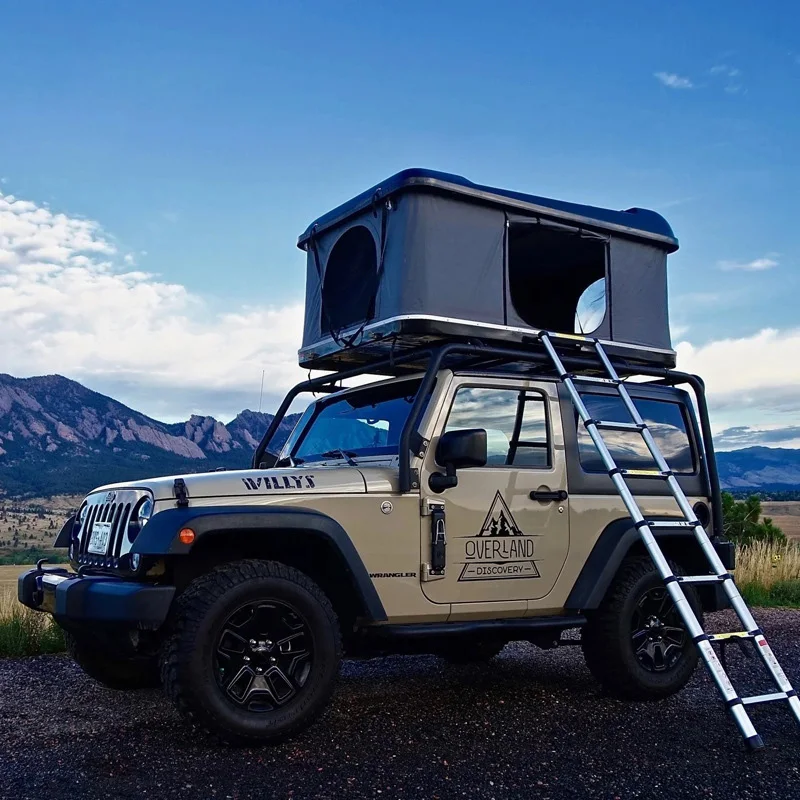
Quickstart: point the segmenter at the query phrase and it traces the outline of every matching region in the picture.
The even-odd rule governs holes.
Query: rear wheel
[[[162,668],[163,688],[182,714],[224,741],[234,744],[257,744],[281,740],[302,730],[320,713],[331,696],[341,657],[341,643],[338,621],[327,597],[311,579],[296,569],[274,562],[247,560],[224,565],[193,581],[178,600],[173,630],[165,646]]]
[[[157,657],[112,657],[107,650],[92,640],[64,631],[67,652],[85,673],[107,688],[122,690],[128,690],[159,687],[160,683],[158,661]]]
[[[626,699],[656,700],[677,692],[688,682],[698,662],[697,650],[659,574],[649,557],[634,557],[624,561],[599,608],[591,614],[581,636],[582,647],[588,668],[610,694]],[[690,585],[682,585],[683,591],[702,625],[702,610],[696,591]],[[671,563],[672,571],[680,575],[679,567]]]

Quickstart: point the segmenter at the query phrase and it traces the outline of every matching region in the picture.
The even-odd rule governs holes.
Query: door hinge
[[[431,532],[430,557],[430,562],[421,564],[421,573],[423,581],[437,580],[445,577],[446,567],[446,533],[445,506],[444,502],[426,499],[423,505],[423,515],[430,517]]]

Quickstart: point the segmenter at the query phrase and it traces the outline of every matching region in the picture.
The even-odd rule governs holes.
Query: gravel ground
[[[755,708],[754,720],[769,747],[757,754],[746,754],[704,671],[699,670],[689,687],[679,695],[657,704],[625,704],[602,696],[574,646],[544,653],[526,644],[511,644],[488,666],[451,667],[432,657],[400,657],[345,664],[332,705],[316,725],[295,740],[276,747],[248,750],[223,748],[185,726],[159,692],[118,693],[100,688],[63,656],[48,656],[18,661],[0,661],[0,797],[24,799],[157,797],[244,798],[543,798],[787,798],[800,796],[800,733],[785,705]],[[764,610],[756,614],[791,679],[800,684],[800,612]],[[733,676],[755,663],[734,652],[730,658]],[[712,630],[734,629],[726,613],[710,620]]]

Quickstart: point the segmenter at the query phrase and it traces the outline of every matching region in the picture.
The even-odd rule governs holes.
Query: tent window
[[[377,253],[375,241],[371,232],[364,226],[358,225],[349,229],[336,241],[327,259],[322,288],[322,329],[337,332],[370,319],[374,314],[375,297],[377,289]]]
[[[605,315],[606,297],[606,239],[566,228],[533,223],[518,223],[510,222],[508,234],[508,282],[511,302],[518,316],[531,327],[568,333],[577,332],[589,333],[597,328]]]

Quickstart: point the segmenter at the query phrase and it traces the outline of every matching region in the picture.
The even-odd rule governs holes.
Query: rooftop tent
[[[666,257],[679,246],[668,223],[658,213],[640,209],[614,211],[481,186],[454,175],[413,168],[397,174],[316,220],[299,238],[298,246],[307,252],[306,312],[300,366],[335,370],[345,365],[368,362],[430,341],[461,338],[508,344],[523,341],[540,330],[592,334],[613,345],[613,350],[638,362],[674,366],[668,323]]]

